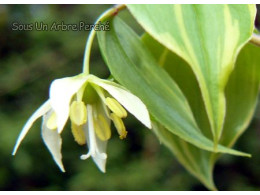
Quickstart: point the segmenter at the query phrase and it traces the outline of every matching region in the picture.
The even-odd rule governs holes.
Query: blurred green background
[[[163,146],[159,142],[151,132],[145,128],[132,117],[128,117],[125,122],[129,133],[127,139],[121,141],[113,128],[113,136],[108,145],[108,157],[106,174],[101,173],[91,159],[84,161],[80,160],[79,156],[87,151],[86,147],[79,146],[74,141],[68,124],[62,135],[63,139],[63,161],[67,172],[62,174],[59,170],[40,137],[40,119],[36,122],[19,149],[17,154],[14,158],[11,153],[19,132],[28,118],[48,97],[49,85],[53,79],[75,75],[81,72],[85,43],[89,32],[81,31],[52,32],[48,31],[12,31],[12,22],[25,23],[42,22],[50,24],[56,22],[73,23],[77,24],[81,21],[92,24],[99,15],[113,5],[0,5],[0,157],[0,190],[207,190],[180,165],[172,154]],[[251,159],[225,155],[219,160],[215,169],[215,181],[220,190],[260,190],[260,106],[258,106],[255,116],[249,128],[236,144],[237,149],[248,152],[254,155]],[[91,62],[91,72],[105,79],[109,74],[98,49],[97,41],[95,42],[92,53]],[[140,34],[142,30],[128,12],[125,11],[119,15],[126,20]],[[255,25],[260,25],[260,19],[259,15]]]

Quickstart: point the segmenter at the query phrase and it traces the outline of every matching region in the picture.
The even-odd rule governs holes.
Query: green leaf
[[[222,152],[237,155],[249,156],[248,155],[219,145],[215,151],[213,148],[213,142],[201,133],[196,123],[189,106],[185,97],[176,84],[164,70],[160,68],[150,52],[147,49],[138,36],[125,24],[117,17],[111,22],[111,31],[98,31],[98,37],[99,43],[103,56],[113,75],[118,81],[129,89],[133,93],[139,97],[146,105],[150,113],[162,124],[170,131],[186,141],[191,143],[200,148],[210,151]]]
[[[237,55],[242,47],[251,37],[254,27],[254,20],[256,12],[255,5],[128,5],[129,10],[145,30],[159,42],[185,60],[191,67],[199,83],[214,139],[215,146],[220,139],[223,127],[226,107],[226,103],[224,94],[224,90],[230,74],[232,72]]]
[[[153,130],[156,135],[160,141],[162,143],[175,155],[178,160],[189,172],[203,183],[208,189],[212,190],[216,190],[215,184],[214,184],[212,172],[213,170],[213,161],[211,161],[211,153],[204,150],[202,150],[188,143],[171,133],[161,125],[158,123],[153,123]]]
[[[238,139],[247,128],[251,121],[253,117],[256,106],[258,99],[260,83],[260,48],[256,46],[251,44],[247,44],[241,51],[238,57],[235,69],[232,73],[229,81],[225,90],[225,92],[227,103],[227,108],[223,132],[220,143],[228,147],[232,147]],[[215,161],[218,159],[219,155],[213,155]]]
[[[210,130],[210,126],[198,83],[195,76],[192,71],[189,65],[182,59],[159,43],[146,33],[142,38],[142,40],[152,53],[161,67],[163,67],[176,82],[183,92],[188,101],[198,125],[205,136],[211,139],[212,135]],[[163,126],[157,123],[155,126],[154,131],[157,137],[160,139],[161,143],[165,144],[173,153],[181,164],[193,175],[203,183],[208,189],[212,190],[216,190],[216,188],[213,179],[213,170],[214,162],[211,156],[211,153],[200,149],[188,143],[167,131]]]
[[[242,50],[240,55],[238,57],[235,69],[231,75],[225,91],[227,102],[227,109],[223,133],[221,140],[221,144],[231,147],[248,126],[253,116],[258,98],[260,77],[260,48],[256,46],[251,44],[247,44]]]
[[[247,44],[241,51],[238,57],[235,68],[231,75],[225,91],[225,95],[227,100],[227,113],[225,119],[225,123],[221,143],[226,146],[230,147],[234,144],[236,140],[246,128],[251,120],[255,109],[259,90],[260,70],[260,48],[250,44]],[[160,44],[147,34],[142,37],[142,40],[152,53],[159,63],[177,83],[187,98],[196,119],[198,125],[202,131],[207,137],[211,136],[209,128],[209,124],[201,95],[197,81],[191,69],[187,63],[175,54]],[[219,155],[215,155],[195,147],[187,143],[166,131],[161,125],[157,124],[154,131],[163,144],[164,144],[170,149],[185,168],[201,181],[204,185],[210,189],[215,189],[212,177],[212,171],[214,167],[215,161]]]
[[[189,104],[193,113],[194,118],[195,118],[200,129],[205,136],[212,139],[212,135],[210,130],[210,126],[204,104],[201,94],[199,86],[195,76],[190,67],[184,60],[159,43],[154,39],[146,33],[142,37],[142,41],[152,53],[159,65],[167,71],[167,72],[180,88],[188,101]]]

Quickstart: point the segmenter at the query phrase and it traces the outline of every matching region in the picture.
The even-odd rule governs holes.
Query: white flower
[[[43,140],[53,157],[56,163],[63,172],[64,170],[61,151],[62,140],[60,135],[68,119],[70,117],[72,133],[76,142],[81,145],[87,143],[89,150],[87,154],[81,155],[81,159],[86,159],[91,156],[101,171],[105,172],[105,166],[107,157],[106,150],[107,142],[111,135],[110,124],[111,120],[113,121],[121,139],[125,138],[127,134],[122,118],[126,118],[127,114],[126,109],[147,127],[151,129],[151,123],[147,109],[140,99],[121,86],[111,81],[101,79],[93,75],[83,73],[77,76],[58,79],[53,81],[50,87],[50,97],[29,119],[23,128],[19,136],[13,151],[14,156],[21,142],[35,121],[39,117],[43,116],[42,129],[42,136]]]

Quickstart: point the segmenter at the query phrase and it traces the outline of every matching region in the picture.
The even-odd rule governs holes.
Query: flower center
[[[87,104],[93,104],[97,102],[99,97],[96,91],[91,85],[91,84],[88,83],[84,91],[83,97],[83,101]]]

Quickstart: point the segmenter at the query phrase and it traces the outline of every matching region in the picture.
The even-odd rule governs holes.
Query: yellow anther
[[[113,113],[115,113],[118,117],[123,118],[125,118],[127,116],[127,112],[126,111],[118,102],[118,101],[113,98],[107,97],[105,101],[105,103]]]
[[[84,145],[86,143],[86,139],[85,135],[82,124],[81,126],[79,126],[77,125],[72,122],[71,124],[71,128],[74,139],[79,145]]]
[[[87,121],[87,111],[85,103],[81,101],[73,101],[70,107],[70,118],[73,124],[74,122],[74,124],[79,126],[85,124]]]
[[[128,132],[127,132],[123,122],[121,118],[119,118],[116,114],[112,113],[111,115],[110,113],[110,118],[111,118],[116,128],[119,135],[119,138],[122,139],[126,138]]]
[[[53,112],[47,121],[46,125],[48,129],[55,130],[57,129],[57,117],[55,113],[56,112]]]
[[[110,139],[111,135],[111,129],[110,129],[108,121],[105,119],[103,115],[98,115],[97,119],[95,119],[94,126],[95,132],[99,139],[103,141],[105,141],[109,139]]]

